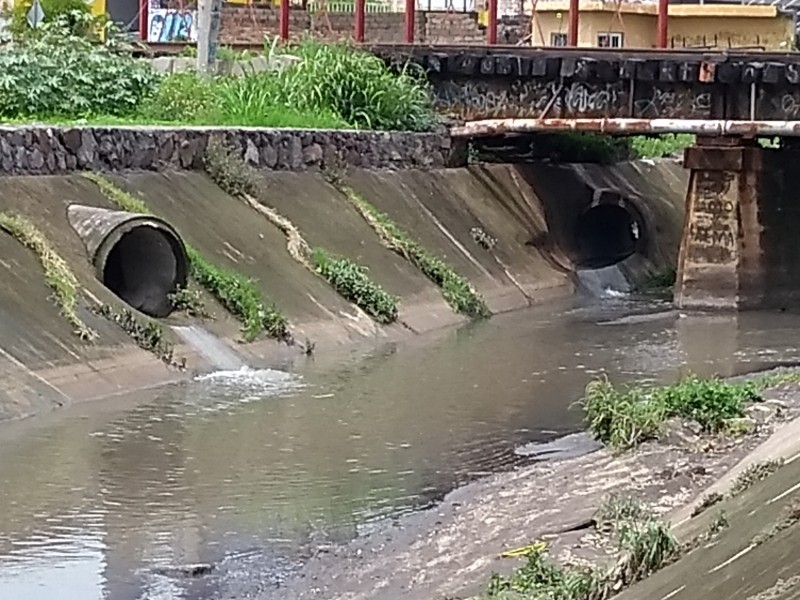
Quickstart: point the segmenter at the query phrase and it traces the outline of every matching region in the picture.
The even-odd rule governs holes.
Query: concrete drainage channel
[[[134,308],[150,316],[160,318],[168,316],[173,308],[169,295],[179,289],[186,286],[189,268],[188,259],[183,241],[173,227],[158,217],[75,204],[68,206],[68,220],[83,242],[100,281],[121,299]]]

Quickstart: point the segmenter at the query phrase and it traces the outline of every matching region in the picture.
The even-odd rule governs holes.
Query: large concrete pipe
[[[188,260],[184,244],[177,232],[166,221],[154,216],[73,204],[68,207],[68,221],[83,241],[100,281],[133,308],[153,317],[166,317],[172,312],[172,304],[167,296],[186,284],[188,273]]]
[[[595,190],[591,204],[583,210],[576,220],[574,232],[575,246],[577,251],[576,264],[584,268],[603,268],[620,262],[631,256],[644,246],[646,234],[644,219],[632,201],[613,190]]]

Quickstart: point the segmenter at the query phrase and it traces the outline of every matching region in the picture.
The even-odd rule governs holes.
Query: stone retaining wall
[[[159,127],[59,127],[29,126],[25,127],[0,127],[0,174],[53,174],[79,170],[115,170],[130,169],[153,170],[165,168],[201,169],[207,143],[212,136],[219,136],[255,167],[277,170],[304,171],[345,165],[366,168],[435,168],[447,166],[450,161],[451,141],[447,133],[429,133],[425,134],[320,130],[288,130],[257,128],[241,129],[189,127],[181,128]]]

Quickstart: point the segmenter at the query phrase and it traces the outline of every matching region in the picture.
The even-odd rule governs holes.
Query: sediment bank
[[[662,440],[648,442],[630,452],[616,455],[604,449],[579,457],[544,462],[480,480],[449,493],[439,505],[396,521],[374,526],[371,533],[342,546],[319,547],[297,576],[289,580],[279,593],[284,599],[337,598],[352,600],[380,598],[424,599],[446,597],[466,598],[485,593],[492,573],[508,574],[523,563],[525,558],[502,558],[503,553],[546,539],[549,555],[561,564],[597,564],[609,566],[616,561],[617,547],[590,522],[609,497],[634,498],[672,525],[681,544],[693,536],[704,535],[718,507],[701,510],[713,491],[729,496],[733,481],[754,464],[794,457],[798,450],[796,433],[800,430],[800,385],[787,382],[764,392],[763,401],[752,405],[747,410],[753,431],[737,436],[714,436],[695,433],[685,426],[672,429]],[[637,595],[635,586],[624,596],[649,599],[652,595]]]
[[[0,419],[19,418],[53,407],[180,379],[213,368],[207,359],[172,333],[171,326],[203,327],[251,367],[302,359],[306,352],[327,353],[343,345],[418,334],[464,322],[440,281],[389,244],[347,196],[356,194],[481,297],[492,314],[517,309],[545,299],[573,292],[573,269],[598,249],[581,243],[575,223],[602,204],[616,204],[641,230],[640,239],[619,267],[631,280],[675,266],[679,242],[686,177],[680,165],[669,161],[624,163],[610,167],[595,165],[466,165],[446,167],[449,142],[445,135],[214,129],[5,127],[0,130],[0,195],[5,213],[21,215],[37,228],[74,273],[80,289],[76,313],[98,335],[93,341],[81,340],[53,302],[38,257],[10,234],[0,233],[4,287],[0,301],[1,364],[7,391],[0,394]],[[191,294],[214,319],[204,319],[176,309],[168,318],[154,320],[127,306],[108,286],[67,215],[69,205],[120,211],[116,193],[127,194],[175,229],[182,241],[216,270],[253,280],[253,291],[286,320],[294,345],[276,342],[263,333],[250,343],[240,343],[242,322],[224,304],[223,290],[206,288],[190,279]],[[398,301],[398,322],[384,326],[345,298],[324,278],[288,252],[286,235],[253,206],[223,190],[203,171],[205,151],[211,139],[221,140],[256,180],[254,201],[286,218],[310,246],[343,257]],[[80,174],[88,170],[102,172],[107,190]],[[101,307],[112,307],[119,318],[111,321]],[[140,329],[137,343],[130,328]],[[133,269],[141,277],[147,269]]]

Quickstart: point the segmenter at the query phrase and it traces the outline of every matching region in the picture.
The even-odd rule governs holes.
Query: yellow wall
[[[719,47],[740,46],[762,46],[772,50],[786,50],[791,48],[794,35],[794,24],[792,16],[779,13],[773,6],[681,5],[674,5],[670,7],[669,25],[669,38],[674,41],[675,46],[710,44],[716,43]],[[657,10],[655,5],[623,5],[620,19],[615,10],[607,5],[592,2],[583,4],[580,12],[578,45],[584,47],[597,46],[597,33],[620,32],[624,34],[623,45],[628,48],[653,48],[657,43]],[[568,2],[549,2],[545,9],[537,8],[532,25],[532,46],[551,45],[551,33],[566,33],[568,29]]]
[[[669,24],[669,37],[673,39],[675,46],[696,46],[704,44],[723,46],[763,46],[769,49],[791,49],[794,25],[791,18],[779,16],[771,18],[748,18],[722,17],[718,18],[690,17],[671,18]]]

